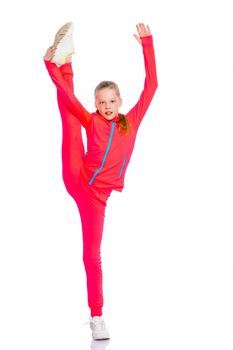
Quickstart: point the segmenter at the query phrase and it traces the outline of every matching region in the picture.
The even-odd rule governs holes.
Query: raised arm
[[[144,84],[144,88],[137,103],[127,114],[127,118],[133,123],[136,128],[138,128],[150,104],[158,85],[157,79],[156,68],[155,56],[154,52],[153,39],[149,26],[145,26],[143,23],[137,24],[138,35],[133,34],[137,40],[142,46],[143,50],[145,70],[145,75],[146,73]]]
[[[87,129],[90,121],[91,117],[90,113],[86,110],[78,100],[74,94],[73,90],[63,77],[62,72],[63,66],[58,67],[56,64],[50,61],[54,53],[53,51],[53,47],[50,47],[47,51],[44,57],[44,62],[50,76],[57,89],[58,92],[61,96],[68,107],[80,121],[83,127]],[[66,65],[66,70],[69,70],[71,74],[72,67],[71,69],[71,64]]]

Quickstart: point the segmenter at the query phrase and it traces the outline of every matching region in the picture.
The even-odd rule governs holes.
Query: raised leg
[[[77,187],[79,183],[80,173],[80,169],[82,164],[85,151],[82,138],[81,128],[81,124],[78,118],[74,116],[74,115],[64,102],[61,95],[58,90],[57,95],[57,99],[62,121],[62,170],[63,180],[66,188],[70,195],[74,198],[77,196]],[[63,78],[67,85],[73,90],[73,74],[72,67],[71,63],[66,63],[59,68]]]

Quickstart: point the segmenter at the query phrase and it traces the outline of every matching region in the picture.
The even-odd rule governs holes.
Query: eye
[[[114,103],[115,101],[116,100],[111,100],[111,103]]]

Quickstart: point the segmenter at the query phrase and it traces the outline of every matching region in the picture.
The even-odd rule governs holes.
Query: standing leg
[[[70,110],[64,102],[61,95],[58,90],[57,95],[57,99],[62,121],[62,170],[63,180],[66,188],[69,194],[74,198],[77,196],[77,191],[79,183],[80,170],[85,152],[82,137],[81,128],[81,124],[79,120]],[[71,63],[66,63],[59,68],[63,78],[69,87],[73,90],[73,74],[72,67]]]
[[[104,224],[105,212],[107,197],[105,203],[97,199],[93,195],[87,188],[84,188],[79,195],[77,202],[80,214],[82,224],[83,242],[83,260],[85,268],[87,281],[88,303],[92,317],[102,315],[103,300],[103,282],[101,260],[101,251],[100,253]]]

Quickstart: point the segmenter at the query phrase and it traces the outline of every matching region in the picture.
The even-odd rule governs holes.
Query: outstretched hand
[[[143,37],[152,35],[150,30],[149,26],[144,24],[145,23],[140,23],[136,25],[137,30],[139,35],[134,34],[134,36],[138,42],[142,45],[140,37]]]
[[[44,56],[43,57],[44,60],[47,61],[51,61],[55,53],[56,49],[57,49],[55,45],[53,45],[49,47],[46,52]],[[71,53],[67,55],[65,59],[65,63],[70,63],[72,60],[72,53],[73,55],[72,51]],[[59,66],[62,65],[57,63],[58,67]]]
[[[50,61],[53,57],[55,53],[56,47],[54,46],[50,46],[47,50],[44,56],[43,57],[44,60]]]

